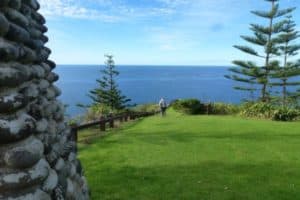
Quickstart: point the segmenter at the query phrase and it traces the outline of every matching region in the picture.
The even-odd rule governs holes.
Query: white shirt
[[[165,103],[164,99],[161,99],[159,102],[159,106],[162,107],[167,107],[166,102]]]

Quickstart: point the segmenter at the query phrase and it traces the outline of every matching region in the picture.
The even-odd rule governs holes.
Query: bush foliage
[[[240,109],[239,106],[231,104],[221,103],[214,103],[209,105],[212,105],[210,106],[211,108],[209,114],[220,115],[228,115],[235,114],[239,113]]]
[[[222,115],[237,114],[239,111],[239,106],[231,104],[219,103],[201,103],[199,100],[195,99],[185,99],[183,100],[177,100],[172,103],[172,107],[176,110],[183,113],[188,114],[203,114]]]
[[[241,110],[240,114],[243,116],[248,117],[269,119],[273,117],[272,116],[273,113],[276,109],[274,105],[267,103],[262,102],[254,103],[250,102],[252,103],[247,103],[243,104]]]
[[[158,104],[141,104],[139,105],[138,105],[130,109],[131,111],[136,112],[154,112],[159,110],[159,108]]]
[[[293,121],[299,118],[300,114],[299,109],[286,107],[276,104],[260,102],[249,102],[244,104],[240,106],[231,104],[221,103],[210,103],[208,104],[202,103],[197,99],[184,99],[182,100],[176,100],[170,105],[177,111],[186,114],[194,115],[199,114],[224,115],[230,115],[239,114],[240,116],[254,118],[267,119],[271,119],[277,121]]]
[[[247,117],[259,118],[270,119],[277,121],[292,121],[297,119],[300,115],[299,109],[280,106],[268,103],[261,102],[257,102],[255,103],[247,103],[243,105],[241,111],[241,115]]]
[[[185,114],[195,115],[196,114],[200,114],[204,112],[205,108],[204,104],[200,104],[202,103],[197,99],[181,99],[179,100],[175,100],[171,105],[176,111],[181,112]]]
[[[279,109],[278,109],[274,111],[272,118],[273,120],[278,121],[292,121],[298,118],[300,114],[299,111],[300,110],[289,108],[284,107]]]

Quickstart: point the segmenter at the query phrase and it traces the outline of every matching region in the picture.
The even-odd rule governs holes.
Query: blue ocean
[[[228,67],[198,66],[116,66],[120,74],[117,79],[118,84],[123,93],[132,100],[132,103],[140,104],[149,103],[157,103],[162,96],[168,101],[183,98],[197,98],[204,102],[218,102],[239,103],[244,98],[248,98],[249,94],[233,90],[234,82],[225,78],[224,75],[228,74]],[[76,106],[78,103],[85,104],[90,104],[91,100],[88,96],[89,91],[97,87],[96,79],[98,79],[102,76],[100,71],[104,66],[65,65],[58,65],[54,71],[61,77],[56,84],[62,91],[62,95],[59,97],[62,102],[67,105],[67,114],[73,116],[84,113],[85,110]]]

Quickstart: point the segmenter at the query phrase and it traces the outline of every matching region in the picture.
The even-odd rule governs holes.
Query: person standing
[[[167,105],[164,99],[165,98],[161,98],[159,102],[159,106],[161,111],[161,115],[164,116],[166,116],[166,113]]]

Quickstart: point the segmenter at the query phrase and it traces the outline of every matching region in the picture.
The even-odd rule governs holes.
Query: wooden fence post
[[[114,128],[114,118],[112,114],[110,114],[109,117],[109,124],[110,128]]]
[[[121,114],[119,118],[120,122],[122,123],[124,120],[124,114]]]
[[[100,131],[101,131],[105,132],[106,130],[106,125],[105,118],[102,116],[101,115],[100,122]]]
[[[77,148],[78,138],[78,132],[77,127],[71,127],[72,140],[76,143],[75,148],[75,152],[77,152]]]
[[[129,114],[130,113],[126,112],[125,117],[125,121],[126,123],[129,119]]]

